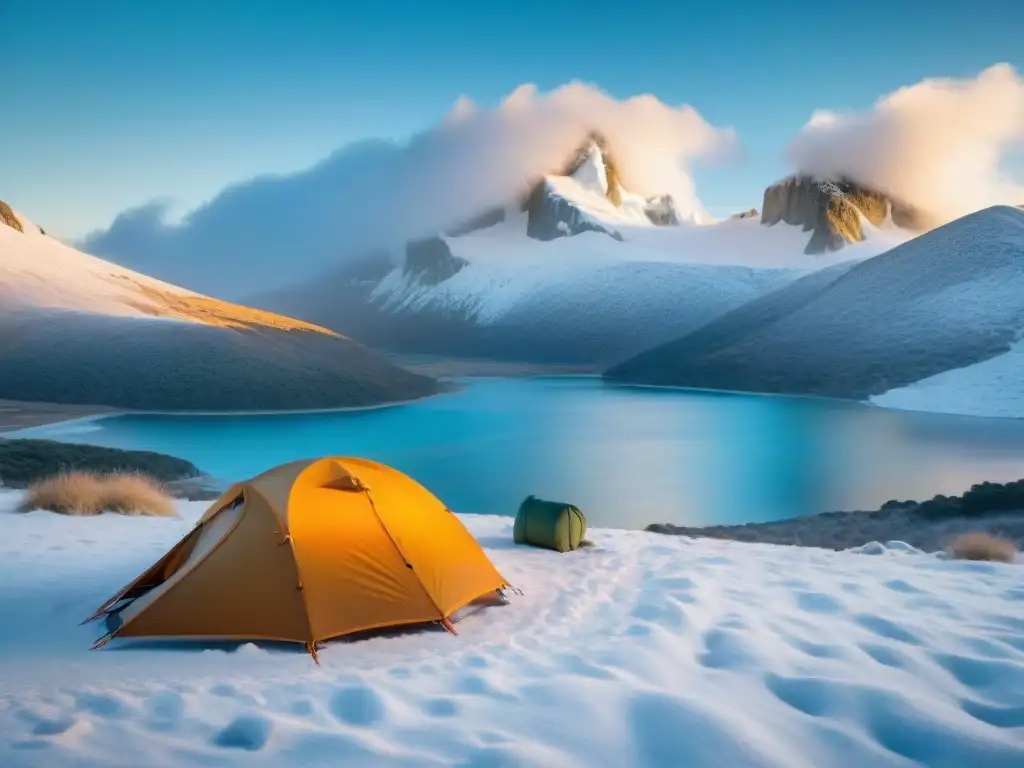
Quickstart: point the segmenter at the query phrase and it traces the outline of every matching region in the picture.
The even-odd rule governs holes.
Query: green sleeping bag
[[[530,495],[522,502],[514,522],[513,536],[516,544],[527,544],[563,552],[577,549],[584,538],[586,531],[586,522],[583,513],[575,506],[563,503],[542,500]]]

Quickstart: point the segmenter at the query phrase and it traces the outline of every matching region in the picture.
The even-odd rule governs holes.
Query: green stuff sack
[[[531,495],[522,502],[514,522],[513,536],[516,544],[526,544],[551,549],[562,553],[578,549],[586,534],[586,522],[583,513],[576,507],[572,505],[538,499]]]

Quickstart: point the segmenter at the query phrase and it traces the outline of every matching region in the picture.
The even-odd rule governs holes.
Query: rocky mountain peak
[[[760,223],[771,226],[781,222],[802,227],[812,233],[804,252],[810,254],[818,254],[838,250],[848,244],[858,242],[864,239],[861,217],[874,226],[880,226],[889,216],[898,227],[918,231],[929,229],[932,224],[927,215],[907,204],[847,179],[823,180],[804,175],[794,175],[770,186],[765,190]]]
[[[407,242],[403,272],[422,285],[436,285],[452,277],[467,265],[467,261],[453,254],[447,243],[443,238],[435,236]]]
[[[592,130],[576,148],[556,175],[573,177],[589,188],[597,188],[613,205],[620,206],[622,202],[622,192],[619,169],[611,152],[606,138],[599,132]]]

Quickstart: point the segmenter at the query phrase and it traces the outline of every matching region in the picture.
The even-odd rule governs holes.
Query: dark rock
[[[453,255],[447,243],[440,237],[433,237],[409,242],[406,247],[406,256],[404,273],[411,276],[423,285],[436,285],[452,277],[468,264],[466,260]]]
[[[729,217],[732,219],[740,219],[753,218],[759,216],[760,212],[755,208],[752,208],[745,211],[733,214]]]
[[[670,523],[653,523],[644,528],[648,532],[692,537],[752,541],[770,544],[820,547],[839,550],[875,542],[897,539],[925,551],[942,550],[956,534],[982,531],[1024,546],[1024,479],[1004,484],[984,482],[973,486],[961,496],[948,497],[941,494],[924,503],[889,501],[876,511],[833,512],[762,523],[701,527],[676,526]]]
[[[622,242],[621,234],[600,224],[589,217],[574,204],[556,193],[545,180],[536,186],[529,199],[527,207],[528,214],[527,233],[529,237],[539,240],[547,241],[562,237],[573,236],[589,230],[602,233]]]
[[[678,226],[680,223],[674,199],[671,195],[666,194],[653,197],[648,199],[644,208],[644,212],[649,220],[654,224],[658,226]]]
[[[902,202],[898,201],[848,180],[819,180],[806,176],[793,176],[768,187],[764,194],[761,223],[770,226],[782,222],[802,228],[812,233],[805,250],[809,254],[819,254],[837,250],[848,244],[863,240],[860,215],[875,226],[881,225],[891,209],[893,222],[898,226],[915,230],[928,229],[931,223],[923,213]]]

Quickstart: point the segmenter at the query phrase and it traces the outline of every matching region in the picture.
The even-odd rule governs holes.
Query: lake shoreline
[[[261,416],[323,414],[370,411],[407,405],[459,392],[462,388],[456,380],[460,378],[529,378],[547,376],[596,376],[600,373],[584,366],[531,364],[491,360],[434,358],[398,355],[387,355],[390,359],[411,371],[440,379],[441,386],[438,392],[423,397],[364,406],[306,409],[225,411],[145,410],[120,408],[98,405],[54,403],[0,399],[0,439],[18,431],[72,422],[82,422],[125,415],[190,416]]]
[[[916,506],[887,508],[871,511],[825,512],[771,522],[693,527],[662,523],[649,524],[645,530],[656,534],[728,540],[739,542],[845,550],[876,542],[885,543],[898,541],[927,552],[945,551],[953,539],[962,533],[983,532],[1012,541],[1024,550],[1024,508],[1017,510],[994,510],[987,512],[934,517],[918,512]]]

